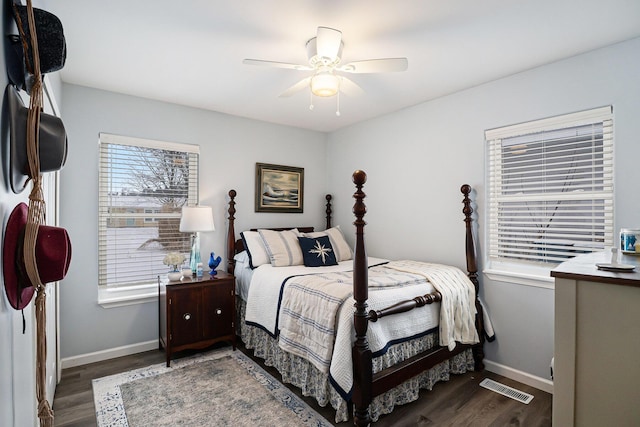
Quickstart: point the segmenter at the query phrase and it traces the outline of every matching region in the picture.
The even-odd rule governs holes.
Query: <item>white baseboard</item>
[[[76,356],[61,359],[61,365],[62,369],[78,366],[101,361],[123,356],[139,353],[152,350],[158,350],[159,346],[158,339],[150,341],[124,346]]]
[[[532,375],[528,373],[514,369],[504,365],[485,359],[483,360],[485,369],[508,378],[549,393],[553,394],[553,381]]]
[[[119,357],[158,349],[158,340],[151,341],[129,345],[86,354],[61,359],[61,367],[64,369]],[[486,359],[484,360],[485,369],[508,378],[552,394],[553,394],[553,381],[532,375]]]

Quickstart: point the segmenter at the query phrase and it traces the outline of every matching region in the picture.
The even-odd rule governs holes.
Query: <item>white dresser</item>
[[[608,272],[597,269],[596,263],[610,263],[611,254],[603,252],[579,256],[560,265],[550,273],[555,279],[555,346],[553,413],[553,425],[558,427],[573,426],[640,426],[640,256],[621,255],[620,263],[637,265],[633,272]]]

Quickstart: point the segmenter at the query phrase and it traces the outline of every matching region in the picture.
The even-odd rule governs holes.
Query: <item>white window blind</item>
[[[494,260],[541,263],[558,263],[579,254],[597,251],[613,245],[613,139],[611,106],[597,109],[486,131],[489,154],[489,220],[490,258]]]
[[[169,252],[180,252],[188,258],[190,248],[189,234],[178,232],[182,205],[196,205],[198,201],[198,186],[199,146],[142,139],[100,133],[99,147],[99,231],[98,235],[99,285],[111,287],[139,285],[156,283],[158,274],[166,274],[169,267],[163,264],[163,258]]]

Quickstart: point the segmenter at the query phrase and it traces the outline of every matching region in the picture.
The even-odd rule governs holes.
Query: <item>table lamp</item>
[[[192,243],[190,255],[190,267],[194,277],[197,272],[197,265],[201,262],[200,251],[200,232],[215,231],[213,215],[211,207],[197,205],[199,206],[183,206],[179,228],[179,232],[188,232],[192,233]]]

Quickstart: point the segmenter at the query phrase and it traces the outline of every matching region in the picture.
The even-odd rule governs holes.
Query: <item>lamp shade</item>
[[[214,231],[215,229],[212,210],[210,206],[183,206],[179,228],[179,232],[199,232]]]
[[[322,97],[328,97],[336,95],[339,89],[340,82],[338,77],[330,71],[320,71],[314,75],[311,80],[311,90],[314,95]]]

